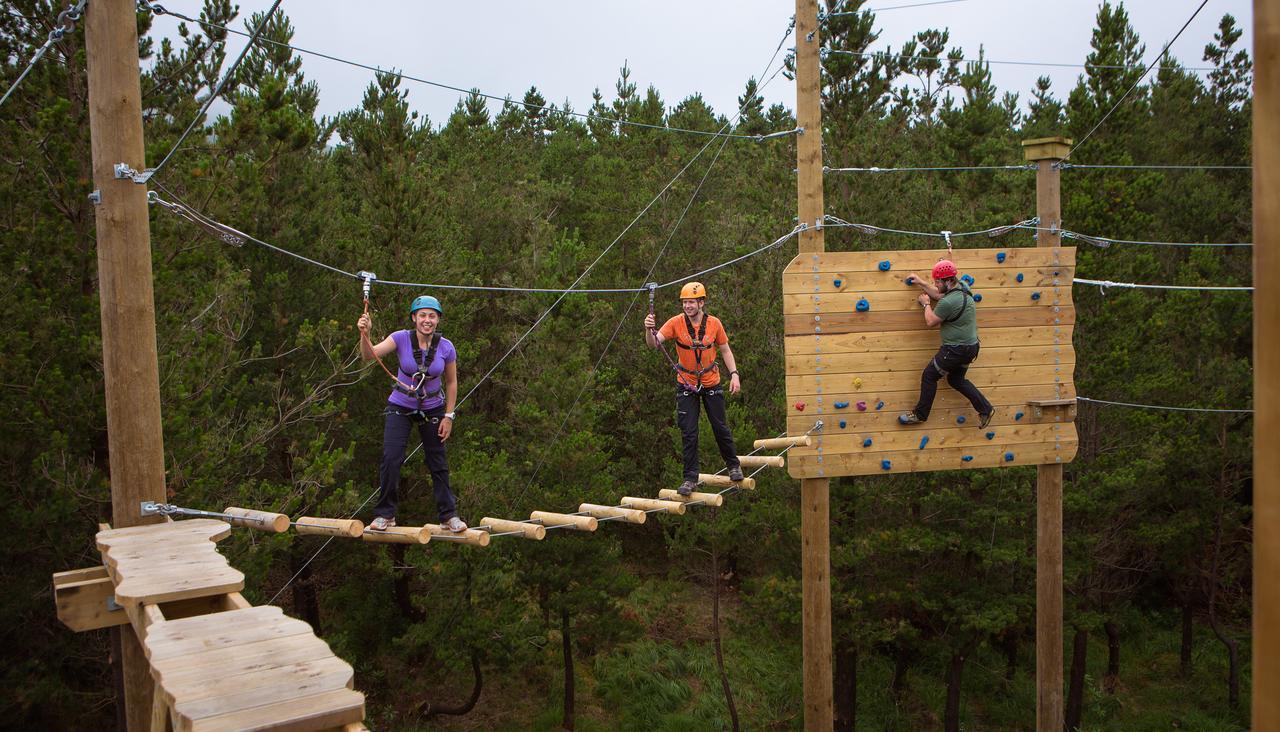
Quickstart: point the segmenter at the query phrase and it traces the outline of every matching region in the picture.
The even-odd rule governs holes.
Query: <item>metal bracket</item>
[[[816,230],[823,230],[824,218],[825,217],[821,216],[815,220],[815,226]]]
[[[814,431],[822,431],[824,427],[824,422],[820,419],[815,422]]]
[[[140,515],[145,517],[147,516],[164,515],[165,504],[149,501],[142,501],[140,505]]]
[[[114,175],[116,179],[129,179],[138,184],[145,184],[155,171],[149,170],[138,172],[126,163],[116,163],[113,167]]]
[[[102,204],[101,190],[94,190],[88,194],[87,198],[94,206]]]
[[[115,599],[114,595],[106,597],[105,605],[108,611],[113,612],[123,610],[123,606],[119,605]]]

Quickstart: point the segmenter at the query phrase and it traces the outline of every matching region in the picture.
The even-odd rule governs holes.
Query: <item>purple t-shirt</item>
[[[442,336],[433,360],[427,367],[428,378],[423,384],[422,393],[426,395],[420,405],[417,399],[404,393],[397,389],[393,389],[387,402],[408,409],[434,409],[444,404],[444,399],[441,393],[441,376],[447,363],[456,361],[456,350],[450,340]],[[417,337],[412,330],[395,331],[391,336],[395,344],[399,368],[398,378],[401,384],[412,388],[414,377],[419,365],[414,361],[414,344],[411,339]],[[420,351],[422,359],[426,357],[427,348]]]

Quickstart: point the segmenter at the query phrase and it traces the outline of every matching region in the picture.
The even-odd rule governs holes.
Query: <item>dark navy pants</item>
[[[677,420],[682,436],[683,447],[684,479],[697,481],[699,473],[698,442],[699,407],[704,407],[722,458],[728,468],[738,467],[739,463],[731,431],[728,425],[723,390],[719,387],[693,391],[678,386],[676,390],[677,410]]]
[[[936,394],[937,382],[945,377],[949,385],[966,397],[980,416],[991,412],[992,406],[982,393],[966,378],[968,366],[977,358],[980,348],[979,344],[970,345],[943,345],[922,372],[920,397],[913,413],[922,421],[928,419]]]
[[[434,493],[441,523],[457,515],[456,500],[450,489],[448,468],[445,446],[438,436],[439,421],[444,413],[443,405],[427,412],[413,411],[390,405],[385,410],[383,454],[379,472],[380,488],[379,501],[372,512],[378,517],[393,518],[396,513],[401,468],[412,427],[417,426],[427,465],[432,477]]]

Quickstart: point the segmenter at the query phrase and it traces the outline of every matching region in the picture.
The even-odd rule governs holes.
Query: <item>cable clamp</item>
[[[941,230],[941,234],[945,240],[949,255],[951,254],[952,250],[952,245],[951,236],[952,232],[948,230]]]
[[[816,219],[815,224],[815,229],[819,231],[823,230],[824,217],[821,216]]]
[[[150,178],[155,170],[146,170],[139,173],[126,163],[117,163],[113,166],[114,176],[117,179],[130,179],[134,182],[140,184],[145,184]]]
[[[94,205],[100,205],[102,201],[101,194],[101,190],[94,190],[88,194],[87,199]]]
[[[140,504],[140,515],[144,517],[150,516],[161,515],[167,516],[177,512],[177,507],[173,505],[150,501],[142,501]]]

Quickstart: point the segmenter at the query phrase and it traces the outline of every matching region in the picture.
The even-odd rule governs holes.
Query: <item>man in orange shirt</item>
[[[683,443],[684,481],[678,489],[680,495],[689,496],[697,486],[699,470],[698,449],[698,422],[700,405],[705,408],[715,439],[731,480],[740,481],[743,475],[726,415],[725,400],[715,353],[717,347],[730,373],[729,392],[738,393],[741,387],[735,360],[723,325],[719,319],[705,313],[706,289],[700,282],[688,282],[681,290],[682,313],[669,319],[657,331],[655,316],[651,313],[645,318],[646,344],[659,349],[665,340],[674,340],[677,347],[677,415]]]

